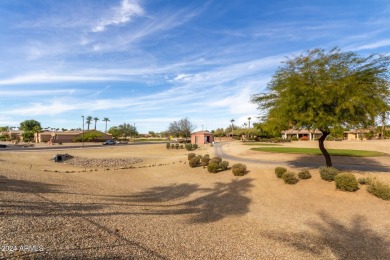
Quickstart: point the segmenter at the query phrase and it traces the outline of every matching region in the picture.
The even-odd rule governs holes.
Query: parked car
[[[117,143],[113,140],[105,140],[107,141],[103,142],[103,145],[114,145]]]

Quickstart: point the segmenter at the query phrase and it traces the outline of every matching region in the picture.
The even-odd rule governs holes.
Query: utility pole
[[[83,122],[82,123],[82,145],[84,148],[84,114],[82,117],[83,121],[82,119]]]

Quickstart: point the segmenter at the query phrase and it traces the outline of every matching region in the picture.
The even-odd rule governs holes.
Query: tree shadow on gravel
[[[60,185],[51,184],[39,182],[23,180],[12,179],[5,177],[7,176],[0,175],[0,191],[7,192],[31,193],[59,193],[58,189]]]
[[[229,216],[239,216],[244,215],[249,212],[249,205],[252,201],[244,195],[254,186],[250,183],[254,180],[247,178],[233,180],[229,183],[216,182],[213,188],[199,188],[199,185],[187,184],[154,187],[134,195],[115,197],[113,200],[117,201],[119,199],[128,203],[137,203],[133,206],[141,206],[149,207],[147,212],[141,214],[149,215],[177,215],[186,214],[191,215],[190,223],[205,223],[217,221]],[[173,203],[176,200],[187,200],[183,202]],[[194,193],[201,193],[200,196]]]
[[[331,156],[333,165],[333,167],[343,170],[367,171],[376,172],[390,172],[390,164],[385,165],[375,160],[376,157],[358,157],[336,156]],[[320,155],[301,155],[293,160],[287,162],[288,165],[295,167],[299,167],[318,168],[326,165],[324,156]],[[386,155],[378,158],[386,158],[387,161],[390,161],[390,156]]]
[[[310,222],[306,225],[316,234],[309,234],[305,232],[298,233],[284,232],[269,232],[264,235],[278,242],[283,243],[296,248],[301,251],[305,251],[318,258],[329,258],[329,249],[335,259],[390,259],[390,242],[389,237],[386,237],[370,229],[369,224],[364,216],[355,215],[350,224],[346,225],[326,213],[322,212],[318,214],[321,218],[322,222]]]
[[[44,216],[42,217],[57,215],[70,215],[79,212],[92,211],[102,209],[102,205],[78,203],[60,203],[52,201],[41,194],[47,194],[64,193],[59,190],[60,185],[51,184],[40,182],[12,179],[5,177],[7,176],[0,175],[0,192],[13,192],[25,194],[34,194],[34,200],[30,199],[18,199],[14,196],[7,196],[7,199],[3,198],[0,201],[2,205],[0,209],[0,215],[8,217],[17,216]]]

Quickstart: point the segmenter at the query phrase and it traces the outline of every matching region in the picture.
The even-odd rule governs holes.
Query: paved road
[[[271,161],[260,159],[244,158],[230,155],[225,153],[222,147],[228,143],[216,143],[214,146],[216,156],[218,156],[228,160],[231,160],[246,163],[251,163],[267,165],[299,167],[318,168],[323,165],[316,163],[295,161],[294,163],[283,161]],[[375,164],[345,164],[341,165],[337,164],[332,165],[336,168],[343,170],[369,171],[378,172],[390,172],[390,166],[383,166]]]

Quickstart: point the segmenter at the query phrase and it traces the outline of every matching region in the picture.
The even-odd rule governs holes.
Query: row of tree
[[[90,128],[90,126],[93,120],[95,122],[94,126],[94,130],[96,130],[97,122],[97,121],[101,120],[97,117],[87,116],[85,122],[87,126],[87,130],[91,129]],[[105,117],[102,121],[106,122],[105,123],[105,132],[107,132],[107,124],[110,120],[109,118]]]

